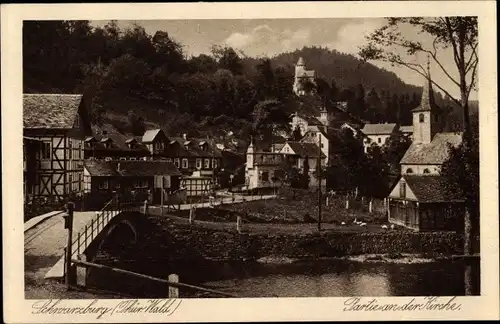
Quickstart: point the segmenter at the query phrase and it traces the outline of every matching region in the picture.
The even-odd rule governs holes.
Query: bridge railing
[[[135,202],[129,201],[125,202],[121,202],[117,199],[113,197],[100,211],[96,212],[96,216],[91,219],[79,233],[77,233],[71,244],[71,258],[78,258],[100,233],[115,216],[123,212],[132,211],[138,211],[141,207]]]

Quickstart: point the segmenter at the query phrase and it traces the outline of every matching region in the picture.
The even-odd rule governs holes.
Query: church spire
[[[414,109],[412,110],[415,112],[432,111],[435,107],[435,102],[434,95],[432,87],[432,81],[430,71],[430,59],[428,55],[427,64],[427,74],[425,82],[424,82],[422,94],[420,105]]]

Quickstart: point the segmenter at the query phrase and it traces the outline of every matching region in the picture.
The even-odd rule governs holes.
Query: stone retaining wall
[[[257,259],[263,257],[313,258],[324,257],[336,257],[349,255],[370,254],[405,253],[435,253],[447,255],[461,254],[463,242],[461,235],[451,232],[430,232],[420,233],[401,231],[391,231],[383,233],[343,233],[299,234],[257,234],[247,233],[239,234],[235,232],[210,229],[201,227],[168,223],[162,220],[151,222],[148,230],[145,248],[149,250],[154,249],[160,249],[159,253],[167,253],[170,259],[182,259],[239,260]]]

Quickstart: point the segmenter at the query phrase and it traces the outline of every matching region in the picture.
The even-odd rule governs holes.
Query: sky
[[[385,23],[385,18],[313,18],[309,19],[280,19],[224,20],[220,19],[190,20],[154,20],[118,21],[118,25],[123,29],[130,27],[135,23],[143,26],[148,33],[153,35],[156,31],[160,30],[168,32],[169,36],[183,45],[183,50],[187,56],[198,55],[202,53],[209,54],[212,45],[227,45],[243,51],[246,55],[255,57],[264,56],[272,57],[274,55],[308,46],[321,46],[357,56],[359,47],[366,44],[366,36]],[[393,72],[406,83],[421,86],[424,81],[423,77],[415,72],[403,67],[392,67],[388,63],[372,61],[371,63],[377,66]],[[431,73],[433,79],[454,96],[458,96],[459,88],[449,80],[437,65],[431,62]],[[457,75],[452,57],[451,50],[441,51],[440,60],[446,70],[451,71],[452,77]],[[425,45],[431,46],[432,38],[419,35],[412,28],[402,28],[401,33],[407,38],[420,41]],[[427,61],[427,56],[413,57],[413,62],[425,65]],[[105,26],[109,21],[91,21],[92,26]],[[477,98],[477,93],[471,93],[471,101]]]

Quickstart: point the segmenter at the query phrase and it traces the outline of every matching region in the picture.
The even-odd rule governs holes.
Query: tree
[[[222,46],[212,46],[211,50],[212,54],[218,62],[220,68],[230,70],[234,75],[243,74],[243,67],[242,62],[240,57],[232,47]]]
[[[271,139],[278,131],[289,132],[289,117],[281,102],[276,100],[265,100],[257,103],[254,108],[253,115],[253,130],[255,135],[266,141],[272,140]]]
[[[390,136],[386,142],[382,147],[382,151],[383,159],[389,166],[393,174],[400,174],[400,161],[411,144],[410,138],[404,135],[399,132],[396,132]]]
[[[301,178],[301,187],[304,189],[308,189],[309,187],[309,179],[310,181],[309,172],[310,169],[309,164],[309,160],[308,156],[305,156],[303,166],[303,170]]]
[[[367,111],[368,119],[373,122],[378,123],[378,122],[382,122],[383,118],[383,106],[379,96],[375,89],[372,88],[368,93],[366,97],[366,103],[368,107]]]
[[[292,141],[299,141],[302,137],[302,135],[299,127],[297,126],[293,129],[292,134],[292,136],[291,137]]]
[[[128,120],[132,133],[136,136],[140,136],[144,134],[145,130],[145,126],[143,118],[138,116],[137,115],[134,111],[135,110],[129,110],[128,115]]]
[[[265,58],[260,61],[256,66],[257,75],[257,79],[256,83],[257,87],[257,93],[260,99],[269,99],[273,97],[273,89],[275,84],[274,81],[274,72],[271,63],[271,59]]]
[[[463,144],[463,149],[465,153],[463,157],[464,171],[464,177],[463,181],[469,190],[473,189],[475,179],[471,176],[474,162],[471,158],[472,135],[470,122],[469,105],[469,97],[472,90],[476,90],[477,69],[479,61],[477,52],[478,40],[478,30],[477,17],[471,17],[405,18],[387,18],[387,24],[379,28],[367,37],[368,42],[360,51],[359,55],[366,60],[379,60],[405,67],[421,75],[453,100],[462,109],[464,125]],[[419,54],[427,54],[446,76],[458,89],[460,93],[459,99],[451,94],[453,92],[431,79],[427,69],[423,65],[410,60]],[[464,222],[465,233],[464,246],[464,254],[472,254],[472,223],[479,223],[472,218],[479,218],[478,213],[470,207],[472,203],[466,203]],[[431,47],[425,47],[421,41],[406,38],[398,31],[401,26],[408,26],[414,30],[420,35],[426,35],[434,38]],[[443,52],[451,49],[456,71],[452,72],[445,68],[443,64]],[[457,72],[458,78],[453,75]]]

